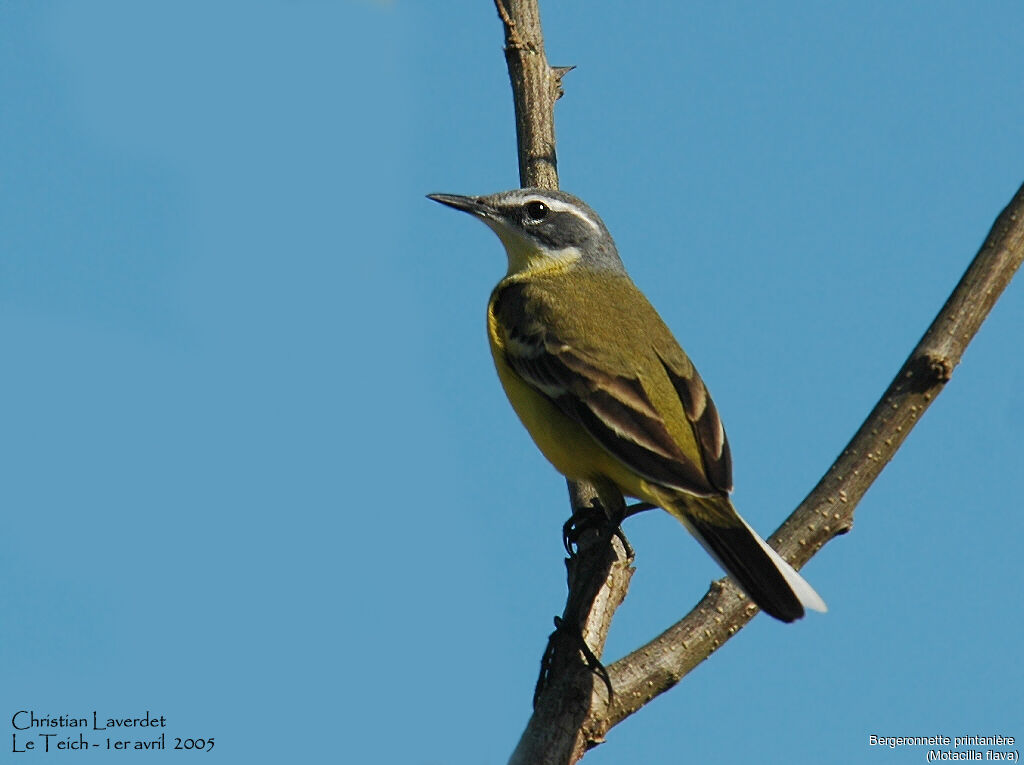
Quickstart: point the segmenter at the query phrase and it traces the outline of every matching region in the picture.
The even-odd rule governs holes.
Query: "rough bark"
[[[986,241],[940,312],[856,434],[821,480],[769,541],[798,570],[831,539],[851,529],[856,505],[952,375],[966,347],[1024,259],[1024,185],[995,222]],[[614,726],[678,682],[753,618],[758,609],[727,578],[717,581],[689,614],[649,643],[609,666],[607,674],[615,693],[610,697],[600,676],[591,669],[570,628],[552,634],[533,714],[509,762],[513,765],[563,765],[577,761]],[[553,115],[554,103],[561,94],[561,78],[569,69],[549,67],[545,54],[537,0],[494,0],[505,29],[505,51],[515,103],[521,185],[558,188]],[[595,531],[581,537],[578,554],[567,561],[569,592],[561,621],[568,627],[577,626],[594,656],[600,658],[614,613],[627,594],[632,569],[621,540]],[[585,483],[569,483],[573,510],[588,506],[597,494]]]
[[[986,240],[947,301],[860,428],[817,485],[768,541],[798,570],[831,539],[851,529],[855,507],[951,377],[966,348],[1024,258],[1024,184],[996,220]],[[746,624],[757,611],[727,579],[716,582],[692,612],[651,642],[608,667],[615,695],[610,706],[596,700],[585,726],[585,738],[599,743],[606,731],[676,683]]]
[[[576,555],[567,561],[569,595],[560,622],[565,628],[552,633],[544,660],[532,718],[510,762],[515,763],[564,763],[577,759],[585,744],[580,733],[590,711],[592,697],[605,689],[595,689],[595,676],[573,635],[582,635],[589,652],[597,658],[602,654],[612,617],[628,591],[632,569],[621,540],[593,530],[579,537]],[[494,0],[505,31],[505,54],[513,93],[516,119],[520,183],[523,187],[558,188],[554,127],[554,105],[562,92],[561,79],[572,67],[551,67],[546,59],[537,1]],[[590,506],[597,494],[593,487],[581,482],[568,482],[572,512]]]

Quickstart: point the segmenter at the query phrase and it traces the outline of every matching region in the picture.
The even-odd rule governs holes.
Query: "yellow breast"
[[[617,485],[623,494],[656,502],[655,489],[613,457],[590,436],[583,427],[563,413],[546,397],[524,381],[506,362],[504,353],[505,337],[494,315],[493,298],[488,308],[488,334],[491,351],[499,378],[507,396],[522,423],[542,453],[560,473],[570,479],[594,481],[608,480]]]

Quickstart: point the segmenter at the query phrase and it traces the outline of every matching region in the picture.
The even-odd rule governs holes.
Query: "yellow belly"
[[[610,455],[583,427],[563,413],[551,401],[522,380],[505,362],[500,337],[496,334],[492,323],[489,333],[491,350],[500,381],[510,402],[524,426],[540,450],[556,469],[569,479],[597,482],[609,481],[616,485],[622,494],[662,506],[665,499],[662,492]]]

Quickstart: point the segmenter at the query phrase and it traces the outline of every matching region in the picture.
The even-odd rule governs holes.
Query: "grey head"
[[[509,273],[517,273],[560,263],[592,269],[605,269],[624,274],[624,269],[611,236],[597,213],[580,199],[563,191],[532,188],[521,188],[485,196],[464,196],[444,194],[427,194],[428,198],[472,215],[492,228],[504,244],[509,260]]]

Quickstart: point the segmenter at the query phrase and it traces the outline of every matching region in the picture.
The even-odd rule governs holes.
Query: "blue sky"
[[[50,715],[166,716],[168,736],[215,737],[218,762],[504,763],[523,727],[544,642],[565,595],[559,530],[567,512],[564,482],[539,456],[502,396],[485,343],[483,313],[488,293],[505,268],[500,244],[484,227],[424,199],[425,192],[486,193],[517,185],[514,128],[499,22],[490,2],[96,2],[0,5],[0,509],[0,720],[23,708]],[[734,451],[737,507],[765,535],[778,525],[831,463],[926,327],[1024,176],[1023,7],[1018,3],[724,4],[590,3],[568,0],[541,7],[552,64],[575,64],[556,112],[561,183],[601,212],[630,271],[698,364],[722,413]],[[860,506],[852,533],[831,543],[804,571],[832,610],[787,627],[762,616],[680,685],[616,729],[585,762],[921,762],[924,750],[876,751],[868,735],[1024,735],[1019,661],[1024,409],[1024,286],[1013,283],[997,306],[944,392]],[[606,659],[621,656],[687,613],[719,571],[673,519],[651,512],[627,523],[639,570],[613,628]],[[97,752],[92,762],[160,759],[180,753],[130,755]]]

